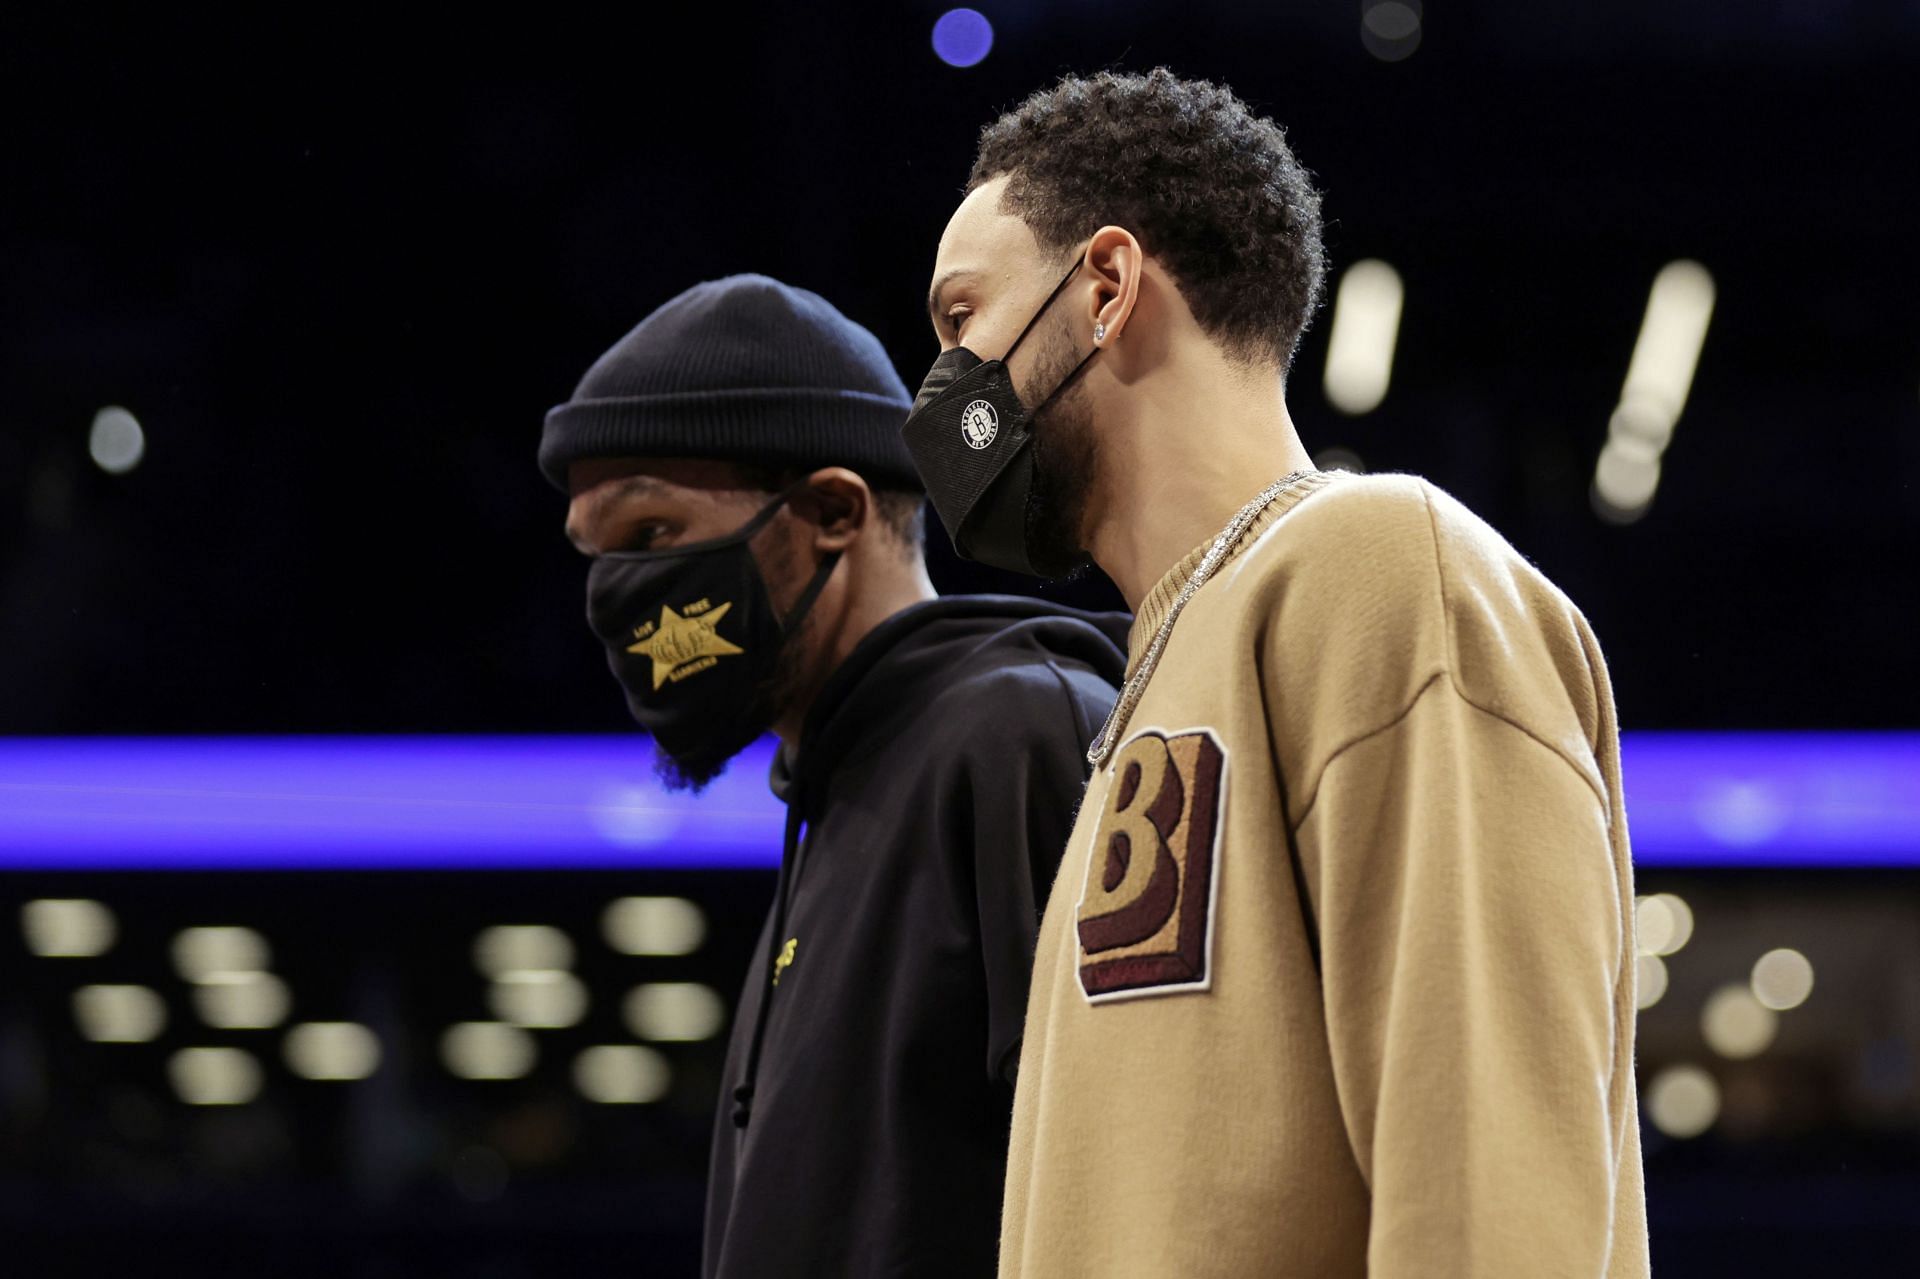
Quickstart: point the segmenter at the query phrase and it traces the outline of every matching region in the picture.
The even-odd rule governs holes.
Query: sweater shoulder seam
[[[1324,777],[1343,754],[1397,728],[1404,722],[1430,690],[1443,681],[1463,705],[1514,730],[1549,752],[1578,777],[1594,795],[1611,825],[1611,813],[1607,797],[1583,768],[1560,748],[1520,723],[1475,701],[1463,692],[1449,670],[1442,669],[1434,672],[1419,686],[1401,709],[1388,721],[1353,737],[1337,746],[1314,774],[1314,788],[1299,816],[1291,825],[1290,832],[1296,834],[1306,824],[1319,798]]]
[[[1437,588],[1440,596],[1442,626],[1445,648],[1445,672],[1458,697],[1466,704],[1518,730],[1561,758],[1587,785],[1610,815],[1607,797],[1590,770],[1561,747],[1514,718],[1495,710],[1467,692],[1458,679],[1459,662],[1452,622],[1453,618],[1447,590],[1447,573],[1441,549],[1441,537],[1430,491],[1422,484],[1419,489],[1427,515],[1434,553]]]

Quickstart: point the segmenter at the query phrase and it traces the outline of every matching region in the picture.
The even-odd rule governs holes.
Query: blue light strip
[[[668,791],[654,778],[652,743],[638,737],[382,737],[78,739],[0,739],[0,870],[243,869],[729,868],[776,865],[785,811],[765,785],[773,742],[760,741],[699,796]],[[1920,866],[1920,734],[1732,734],[1638,733],[1623,743],[1629,815],[1637,862],[1644,866]]]
[[[766,787],[772,740],[757,743],[699,796],[669,791],[654,777],[651,740],[636,735],[595,737],[353,737],[104,739],[0,739],[0,868],[221,869],[600,867],[755,867],[777,864],[785,811]]]

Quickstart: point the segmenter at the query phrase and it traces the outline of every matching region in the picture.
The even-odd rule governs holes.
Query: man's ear
[[[873,494],[865,479],[845,467],[825,467],[810,473],[793,492],[790,503],[794,513],[814,526],[812,541],[815,549],[824,552],[845,550],[862,535],[873,519],[874,505]]]
[[[1138,297],[1145,254],[1133,233],[1119,226],[1107,225],[1096,231],[1085,253],[1086,266],[1096,282],[1089,303],[1088,326],[1095,332],[1095,346],[1107,346],[1116,341],[1128,322]]]

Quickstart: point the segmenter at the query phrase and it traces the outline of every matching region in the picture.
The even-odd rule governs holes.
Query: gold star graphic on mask
[[[626,651],[646,656],[652,660],[653,687],[656,691],[671,678],[676,670],[703,659],[744,653],[742,649],[717,635],[715,628],[732,606],[729,601],[695,617],[683,617],[670,606],[663,606],[659,627],[652,636],[628,647]]]

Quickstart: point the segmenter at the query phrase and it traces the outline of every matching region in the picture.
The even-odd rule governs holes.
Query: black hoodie
[[[1125,617],[1082,613],[1019,597],[946,598],[904,609],[867,635],[829,679],[807,717],[797,754],[783,748],[774,761],[772,785],[790,810],[778,893],[737,1009],[712,1153],[703,1270],[708,1279],[783,1276],[988,1276],[994,1271],[1013,1086],[1037,925],[1085,782],[1085,750],[1110,709],[1124,671]]]

